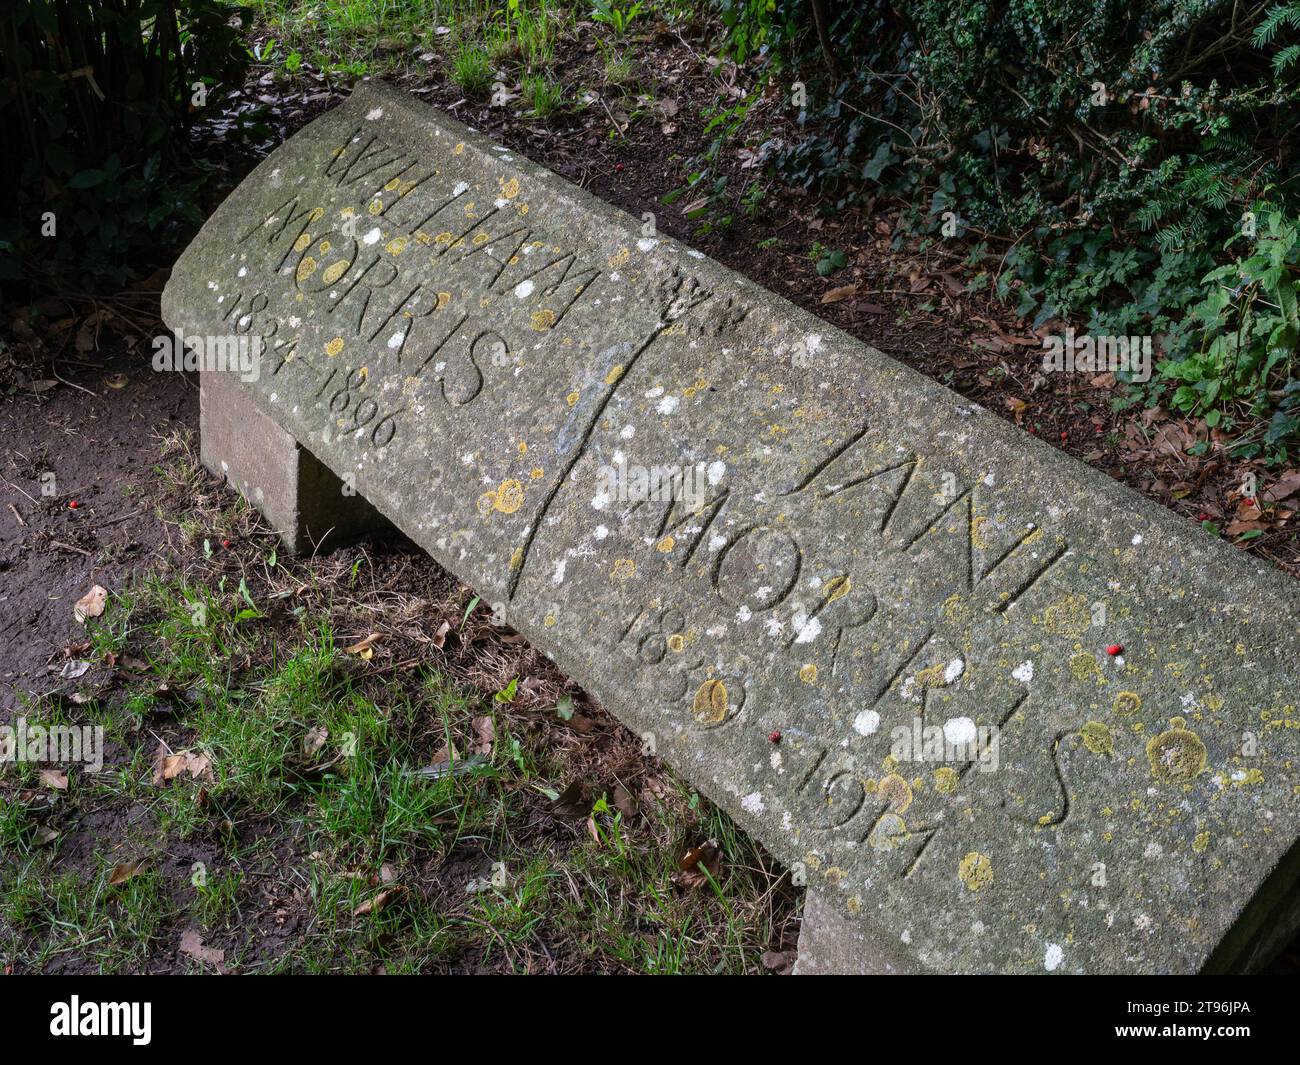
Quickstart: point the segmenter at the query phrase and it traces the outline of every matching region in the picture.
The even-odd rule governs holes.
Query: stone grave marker
[[[370,83],[273,152],[219,208],[177,264],[163,299],[168,326],[208,356],[235,341],[261,350],[253,373],[203,372],[203,453],[298,543],[384,515],[469,586],[789,865],[810,893],[802,971],[1178,972],[1258,966],[1294,923],[1300,823],[1297,588],[1288,578],[778,297],[402,93]]]

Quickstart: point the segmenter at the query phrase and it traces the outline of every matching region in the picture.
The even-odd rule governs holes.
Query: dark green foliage
[[[89,288],[123,283],[131,266],[142,266],[175,224],[193,225],[201,221],[194,199],[201,178],[181,171],[183,138],[197,85],[204,91],[223,80],[241,81],[247,53],[228,21],[237,11],[214,0],[11,0],[0,20],[0,173],[11,196],[0,214],[0,281],[24,280]],[[53,224],[56,235],[43,234]]]
[[[992,0],[826,3],[829,55],[819,42],[810,5],[802,0],[716,0],[733,56],[769,55],[769,76],[786,88],[804,82],[808,104],[798,117],[804,133],[774,156],[783,176],[817,191],[832,210],[884,191],[907,198],[915,231],[937,234],[948,210],[959,220],[959,233],[988,232],[996,290],[1037,324],[1062,314],[1082,317],[1098,335],[1155,335],[1168,363],[1148,399],[1174,398],[1175,405],[1231,428],[1269,418],[1294,375],[1295,332],[1287,316],[1300,280],[1291,251],[1277,255],[1300,212],[1300,0],[1240,4],[1229,0]],[[1261,274],[1260,255],[1276,263]],[[1268,453],[1280,458],[1276,437]]]

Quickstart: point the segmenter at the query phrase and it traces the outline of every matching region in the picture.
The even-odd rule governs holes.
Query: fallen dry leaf
[[[451,628],[451,624],[449,620],[444,619],[436,630],[432,640],[435,647],[439,649],[444,648],[446,637]]]
[[[74,618],[79,624],[84,624],[87,618],[101,616],[105,608],[107,593],[106,589],[100,585],[96,584],[78,600],[74,607]]]
[[[822,297],[820,303],[825,304],[837,302],[852,297],[858,290],[858,285],[855,283],[835,287],[826,292]]]
[[[224,961],[224,950],[213,948],[205,946],[201,937],[196,929],[188,929],[181,935],[179,947],[181,953],[207,964],[217,965]]]
[[[716,882],[721,872],[722,860],[722,851],[716,839],[711,839],[698,846],[690,849],[679,862],[680,873],[674,874],[674,881],[684,888],[690,890],[708,884],[710,877]]]
[[[47,769],[40,772],[39,777],[41,781],[46,787],[57,790],[64,791],[68,789],[68,779],[66,773],[62,771],[53,769]]]
[[[496,736],[494,723],[492,717],[485,715],[474,717],[472,724],[474,736],[474,741],[471,745],[471,753],[481,754],[487,756],[492,754]]]
[[[211,768],[211,762],[208,756],[189,751],[169,753],[165,745],[160,743],[154,761],[153,786],[158,787],[186,772],[193,778],[213,781],[214,777]]]
[[[110,875],[108,882],[110,886],[117,886],[126,882],[144,870],[144,861],[123,862],[115,866]]]
[[[345,653],[358,655],[364,660],[369,661],[373,656],[373,646],[382,638],[376,633],[370,633],[363,639],[345,648]]]
[[[311,756],[318,752],[324,745],[328,737],[328,730],[322,726],[315,726],[307,732],[303,742],[304,755]]]
[[[625,820],[636,816],[638,809],[636,798],[630,791],[621,784],[616,784],[613,793],[613,805],[623,816]]]
[[[461,760],[460,755],[456,750],[454,745],[448,746],[444,745],[440,750],[435,753],[430,763],[430,768],[445,768],[450,767],[453,762],[458,762]]]
[[[1276,503],[1288,498],[1300,492],[1300,470],[1291,470],[1283,474],[1276,482],[1263,492],[1261,498],[1264,503]]]
[[[586,817],[590,814],[591,803],[587,798],[581,783],[575,780],[571,783],[557,796],[552,805],[552,812],[557,816],[565,818],[575,818]]]
[[[379,912],[396,898],[405,893],[406,889],[404,885],[395,885],[382,891],[373,898],[362,903],[354,909],[353,916],[360,916]]]

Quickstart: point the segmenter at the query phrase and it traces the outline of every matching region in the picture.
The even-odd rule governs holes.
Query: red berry
[[[624,164],[620,162],[615,164],[615,172],[623,172],[624,168]]]
[[[79,506],[79,502],[76,500],[70,500],[67,506],[71,509],[77,509]]]
[[[1067,440],[1069,436],[1068,431],[1062,430],[1059,437],[1063,440]]]
[[[222,544],[223,548],[230,548],[231,544],[232,543],[230,539],[223,539]]]
[[[1210,520],[1210,515],[1206,512],[1203,511],[1198,514],[1198,521],[1205,521]]]
[[[1112,644],[1106,648],[1108,655],[1117,656],[1123,652],[1123,645],[1119,644]]]
[[[780,743],[782,736],[781,730],[773,730],[768,737],[769,742],[774,743]]]

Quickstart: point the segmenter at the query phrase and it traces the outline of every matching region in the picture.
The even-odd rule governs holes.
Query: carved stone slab
[[[761,840],[898,963],[917,970],[972,972],[1188,971],[1245,964],[1295,879],[1300,783],[1296,586],[1285,577],[854,339],[419,102],[371,84],[274,151],[220,207],[177,264],[163,301],[168,325],[188,337],[259,336],[265,353],[245,396],[516,626]]]

